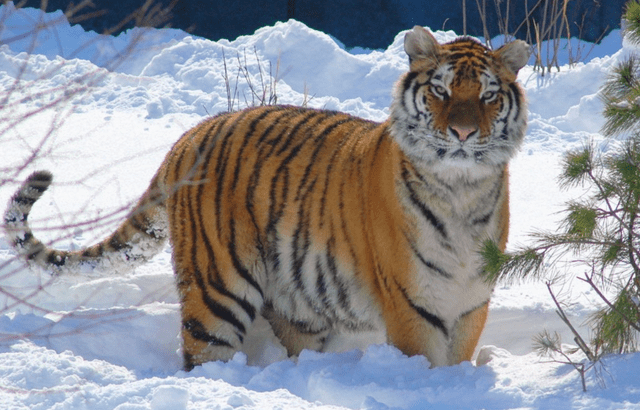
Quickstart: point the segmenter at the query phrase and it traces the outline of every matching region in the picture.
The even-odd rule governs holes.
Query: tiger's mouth
[[[449,138],[433,139],[430,144],[435,151],[438,158],[442,160],[443,159],[459,160],[462,161],[471,159],[479,163],[484,157],[484,153],[487,148],[486,144],[480,143],[474,135],[474,138],[470,140],[460,141],[453,141]],[[431,138],[437,138],[434,134]]]
[[[459,148],[450,154],[450,157],[456,159],[465,159],[469,157],[469,156],[466,151],[462,148]]]
[[[474,149],[467,147],[459,146],[451,149],[439,148],[436,151],[436,153],[441,160],[448,159],[456,161],[467,161],[471,160],[477,163],[483,162],[483,160],[485,157],[485,149]]]

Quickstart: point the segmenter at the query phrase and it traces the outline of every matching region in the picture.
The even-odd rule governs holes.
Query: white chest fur
[[[405,174],[404,180],[397,185],[413,235],[413,265],[416,271],[414,288],[410,290],[414,302],[441,318],[447,327],[452,326],[459,317],[485,303],[491,295],[492,286],[484,281],[481,271],[480,246],[485,239],[497,240],[499,236],[500,203],[506,199],[503,183],[503,170],[484,166],[461,168],[447,167],[445,163],[437,168],[412,168],[412,175]]]

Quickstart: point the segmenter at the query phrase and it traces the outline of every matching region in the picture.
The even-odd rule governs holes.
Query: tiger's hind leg
[[[292,321],[275,311],[271,304],[265,304],[262,311],[262,315],[270,323],[274,333],[286,349],[289,356],[298,356],[303,349],[317,351],[321,351],[330,332],[329,326],[319,326],[316,328],[308,323],[297,321]]]
[[[228,361],[240,349],[247,331],[252,324],[257,310],[247,302],[245,307],[241,307],[233,298],[221,296],[218,291],[200,286],[199,281],[181,280],[178,285],[181,301],[181,308],[182,326],[181,331],[184,366],[185,370],[190,370],[197,365],[216,360]]]
[[[184,365],[185,370],[190,370],[194,367],[209,361],[228,361],[240,350],[246,334],[261,308],[263,303],[261,291],[243,280],[231,264],[227,264],[222,260],[199,258],[196,265],[190,258],[185,260],[174,250],[174,265],[181,305],[182,326],[181,330]],[[223,277],[222,272],[227,272]]]

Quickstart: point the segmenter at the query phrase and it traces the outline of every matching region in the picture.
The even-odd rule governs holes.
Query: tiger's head
[[[492,167],[504,165],[516,152],[524,137],[527,113],[523,94],[516,81],[518,71],[526,64],[530,54],[529,45],[519,40],[509,43],[494,51],[470,38],[461,38],[442,45],[424,28],[417,26],[405,35],[404,48],[409,57],[410,70],[400,78],[395,90],[394,100],[391,109],[391,132],[406,154],[432,165],[441,165],[458,169],[473,168],[480,164]]]

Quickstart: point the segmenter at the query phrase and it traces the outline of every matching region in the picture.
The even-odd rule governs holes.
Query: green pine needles
[[[628,2],[627,1],[625,13],[623,17],[624,36],[630,41],[635,44],[640,44],[640,2],[637,0],[633,0]]]
[[[603,114],[606,121],[601,133],[608,137],[620,137],[611,142],[609,152],[601,153],[591,144],[579,150],[568,152],[564,158],[559,183],[562,188],[582,186],[588,189],[586,194],[566,204],[563,221],[554,233],[539,232],[532,235],[532,245],[509,253],[502,253],[493,242],[485,242],[482,251],[487,279],[491,281],[516,282],[526,279],[549,279],[551,271],[558,271],[556,262],[561,258],[571,264],[579,264],[586,272],[580,279],[588,284],[602,300],[602,307],[589,320],[592,336],[590,343],[585,343],[562,310],[562,305],[548,286],[562,320],[569,326],[576,337],[575,341],[591,363],[596,362],[604,354],[638,351],[640,331],[640,57],[632,55],[612,70],[601,90],[601,97],[605,107]],[[627,4],[625,15],[625,34],[630,41],[640,45],[640,2],[633,0]],[[537,347],[541,355],[565,358],[554,360],[563,362],[570,356],[563,353],[560,339],[543,332],[537,339]],[[582,366],[583,371],[591,366]]]

